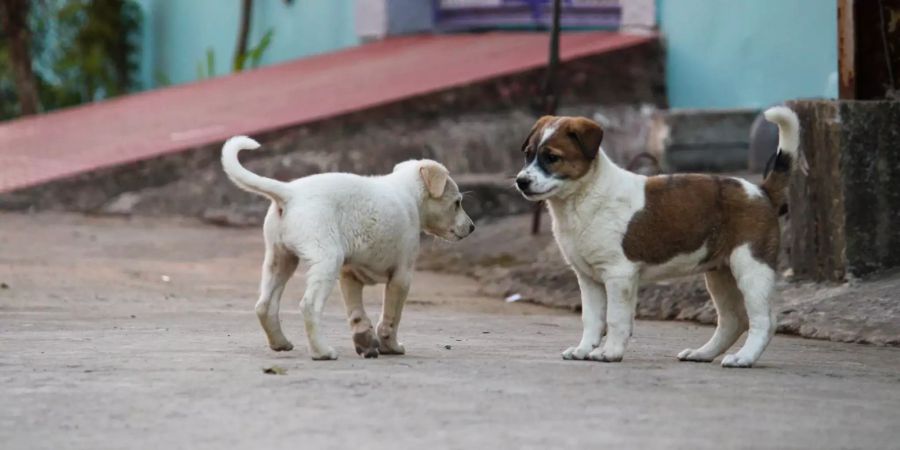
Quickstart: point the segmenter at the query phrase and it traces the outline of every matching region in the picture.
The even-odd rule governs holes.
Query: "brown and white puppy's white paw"
[[[589,359],[600,362],[620,362],[623,360],[624,352],[624,347],[618,346],[613,347],[606,345],[593,350],[589,355]]]
[[[589,346],[583,346],[582,345],[570,347],[562,352],[562,359],[567,360],[587,360],[589,359],[588,355],[595,349],[595,346],[587,345]]]
[[[729,354],[724,357],[722,361],[722,367],[729,368],[751,368],[754,362],[749,358],[745,357],[741,357],[736,354]]]

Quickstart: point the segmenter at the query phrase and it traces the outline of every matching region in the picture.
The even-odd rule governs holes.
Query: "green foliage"
[[[29,25],[32,37],[31,50],[40,98],[45,111],[98,100],[124,94],[136,88],[140,33],[142,18],[140,8],[134,0],[44,0],[33,2]],[[0,34],[0,119],[16,117],[18,110],[5,40]]]
[[[61,48],[60,57],[53,62],[53,72],[60,82],[52,84],[52,104],[61,107],[117,96],[128,92],[136,87],[136,72],[138,67],[139,35],[141,23],[141,10],[133,0],[68,0],[56,13]]]
[[[263,36],[256,45],[248,49],[244,55],[236,56],[233,65],[233,72],[241,72],[245,67],[247,62],[249,61],[250,67],[254,69],[258,67],[264,54],[269,47],[271,43],[274,32],[274,30],[270,28]]]
[[[234,73],[240,72],[246,68],[249,62],[249,67],[254,69],[259,67],[263,56],[271,44],[274,33],[274,29],[269,29],[255,46],[249,48],[242,57],[235,56],[232,67]],[[205,80],[216,76],[215,67],[215,50],[211,47],[206,50],[205,61],[197,61],[196,71],[198,80]]]
[[[210,47],[206,50],[205,68],[203,62],[197,62],[197,78],[200,80],[211,78],[215,76],[215,53],[214,49]]]

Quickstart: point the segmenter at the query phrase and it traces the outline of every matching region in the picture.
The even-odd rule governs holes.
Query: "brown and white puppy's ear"
[[[556,116],[545,115],[541,117],[536,121],[531,130],[523,142],[520,150],[524,153],[528,147],[531,140],[534,135],[542,131],[547,124],[556,119]]]
[[[449,171],[442,165],[433,161],[424,161],[419,170],[426,190],[432,198],[440,198],[443,194],[447,183],[449,179]]]
[[[567,134],[571,139],[573,139],[585,157],[591,161],[595,159],[597,155],[603,139],[604,132],[601,126],[592,120],[581,117],[574,117],[566,120]]]

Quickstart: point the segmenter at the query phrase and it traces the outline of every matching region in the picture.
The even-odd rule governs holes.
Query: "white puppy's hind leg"
[[[399,342],[397,337],[400,320],[411,282],[411,275],[409,270],[398,270],[387,283],[384,290],[384,299],[381,319],[378,325],[378,336],[380,340],[380,353],[385,354],[405,354],[405,347]]]
[[[577,346],[566,349],[562,354],[564,360],[583,360],[588,358],[589,353],[599,346],[606,324],[605,319],[606,315],[607,301],[605,287],[588,276],[576,271],[578,281],[581,293],[581,299],[583,330],[581,341]]]
[[[271,349],[277,351],[289,351],[293,349],[293,345],[284,335],[282,331],[279,316],[280,301],[285,285],[294,272],[298,264],[298,258],[294,255],[276,248],[272,245],[267,245],[262,271],[259,299],[255,306],[255,310],[261,325],[267,337],[268,343]]]
[[[362,298],[363,284],[351,273],[343,271],[340,278],[340,285],[343,299],[345,303],[348,320],[352,333],[352,337],[357,354],[369,358],[376,358],[379,354],[379,341],[374,331],[372,323],[365,311]]]
[[[708,342],[698,349],[686,349],[678,354],[678,359],[683,361],[704,362],[710,362],[723,353],[734,344],[743,332],[747,330],[748,322],[744,308],[742,295],[730,270],[726,269],[720,269],[706,273],[706,285],[711,296],[717,312],[717,326],[715,332]]]
[[[338,278],[343,259],[335,255],[327,256],[323,255],[317,258],[307,257],[310,262],[310,266],[307,275],[307,287],[300,305],[304,318],[310,353],[313,360],[330,360],[337,359],[337,352],[330,346],[326,344],[320,333],[321,316],[326,302]]]
[[[606,291],[608,300],[607,311],[607,336],[603,346],[595,349],[589,355],[589,359],[605,362],[621,362],[626,347],[632,333],[635,313],[637,289],[637,282],[636,277],[618,277],[605,280]]]
[[[723,367],[751,367],[758,359],[765,349],[775,332],[775,320],[770,303],[771,298],[774,291],[775,274],[773,269],[753,256],[748,244],[744,244],[734,250],[730,258],[731,268],[743,297],[749,322],[749,330],[747,339],[742,348],[735,354],[726,355],[722,363]]]

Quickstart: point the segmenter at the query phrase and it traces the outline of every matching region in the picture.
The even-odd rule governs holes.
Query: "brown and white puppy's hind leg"
[[[562,358],[566,360],[585,360],[592,351],[600,345],[602,336],[605,330],[606,324],[607,299],[605,286],[575,269],[581,293],[581,305],[582,311],[583,333],[580,343],[576,346],[566,349],[562,354]]]
[[[774,292],[775,280],[775,273],[771,266],[759,260],[752,254],[749,243],[736,248],[731,254],[730,263],[737,285],[743,296],[749,323],[749,330],[747,340],[737,353],[726,355],[722,362],[722,367],[751,367],[758,359],[765,349],[775,332],[775,319],[771,306],[771,299]]]
[[[748,327],[747,315],[743,303],[743,297],[730,270],[726,268],[709,271],[705,275],[707,288],[712,298],[717,314],[717,326],[715,332],[708,342],[698,349],[686,349],[678,354],[678,359],[683,361],[704,362],[711,362],[733,345]]]

